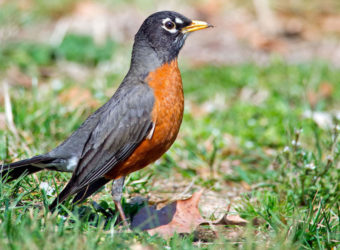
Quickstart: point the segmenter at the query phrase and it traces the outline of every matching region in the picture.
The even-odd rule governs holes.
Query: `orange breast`
[[[150,87],[154,90],[155,102],[152,114],[152,118],[155,123],[155,127],[153,135],[151,139],[145,139],[136,149],[124,162],[117,166],[109,173],[105,177],[112,179],[116,179],[142,168],[153,162],[163,155],[170,147],[176,139],[182,121],[184,105],[184,100],[181,76],[178,67],[177,60],[173,60],[172,62],[164,65],[148,75],[147,80]]]

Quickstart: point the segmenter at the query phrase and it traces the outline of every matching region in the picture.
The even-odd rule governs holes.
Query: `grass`
[[[122,232],[114,224],[116,216],[109,220],[88,203],[72,212],[68,203],[59,215],[48,213],[46,207],[69,179],[70,174],[44,172],[21,179],[16,182],[0,185],[0,245],[2,249],[39,249],[54,248],[58,249],[75,248],[87,249],[128,248],[139,245],[161,248],[183,249],[208,248],[287,249],[335,249],[340,243],[340,206],[339,129],[336,122],[329,128],[322,128],[311,119],[304,116],[306,110],[329,112],[340,109],[340,71],[323,62],[315,62],[298,65],[290,65],[274,57],[268,66],[249,64],[231,66],[191,68],[185,65],[181,65],[186,99],[186,109],[179,138],[169,152],[157,163],[130,176],[125,191],[125,196],[135,193],[145,196],[151,191],[162,192],[163,187],[151,185],[157,179],[173,180],[173,176],[189,183],[194,179],[196,187],[203,187],[219,193],[227,192],[230,185],[246,185],[250,188],[243,191],[239,202],[233,204],[240,215],[250,221],[255,219],[260,222],[260,226],[249,226],[238,240],[221,237],[208,244],[194,242],[194,235],[180,236],[176,235],[168,240],[142,232]],[[0,130],[0,160],[5,163],[42,153],[55,147],[73,131],[99,105],[104,103],[114,91],[124,75],[100,70],[115,59],[117,43],[110,41],[98,47],[90,38],[70,34],[58,47],[24,42],[0,47],[0,67],[2,77],[15,67],[34,79],[32,87],[24,87],[19,84],[10,87],[14,120],[19,136],[19,140],[7,129]],[[103,189],[97,201],[104,207],[114,207],[108,189]],[[80,79],[77,74],[70,74],[65,71],[64,64],[79,67],[88,73]],[[50,194],[39,187],[41,182],[47,182],[53,189]],[[127,213],[132,213],[137,209],[124,200],[123,204]],[[222,165],[227,162],[231,163],[230,172],[226,173]],[[77,96],[67,96],[71,89],[76,89]],[[4,107],[0,105],[0,113],[4,113]],[[326,92],[321,90],[326,87],[330,90]],[[313,94],[317,101],[310,100]]]

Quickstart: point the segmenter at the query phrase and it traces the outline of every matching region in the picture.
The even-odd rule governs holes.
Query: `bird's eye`
[[[174,28],[175,26],[175,24],[171,21],[166,21],[168,22],[164,22],[166,23],[164,24],[166,28],[170,30]]]

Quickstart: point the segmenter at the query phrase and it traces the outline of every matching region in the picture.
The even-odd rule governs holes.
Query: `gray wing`
[[[56,200],[61,202],[68,196],[78,192],[93,182],[102,177],[119,163],[126,159],[134,150],[147,136],[153,125],[151,115],[154,103],[154,97],[153,92],[147,84],[140,84],[129,88],[119,88],[111,100],[102,107],[100,117],[96,126],[86,142],[79,162],[70,181]]]

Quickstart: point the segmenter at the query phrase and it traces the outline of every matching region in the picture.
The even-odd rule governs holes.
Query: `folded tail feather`
[[[43,168],[38,167],[31,164],[36,164],[48,162],[52,160],[51,158],[41,155],[42,156],[39,155],[31,158],[8,164],[2,165],[0,165],[0,179],[4,182],[9,182],[14,180],[18,178],[23,175],[29,175],[37,172],[41,170],[43,170]]]
[[[77,193],[72,202],[73,203],[80,203],[82,202],[94,193],[99,189],[109,182],[111,180],[105,179],[107,178],[102,177],[89,185],[81,191]]]
[[[80,190],[76,187],[74,185],[72,181],[72,178],[71,180],[58,196],[52,203],[49,207],[49,208],[52,213],[59,204],[60,204],[70,196],[74,194],[76,194],[72,202],[73,204],[75,203],[79,203],[83,201],[103,186],[108,182],[111,180],[106,179],[103,177],[96,180],[82,189]]]

